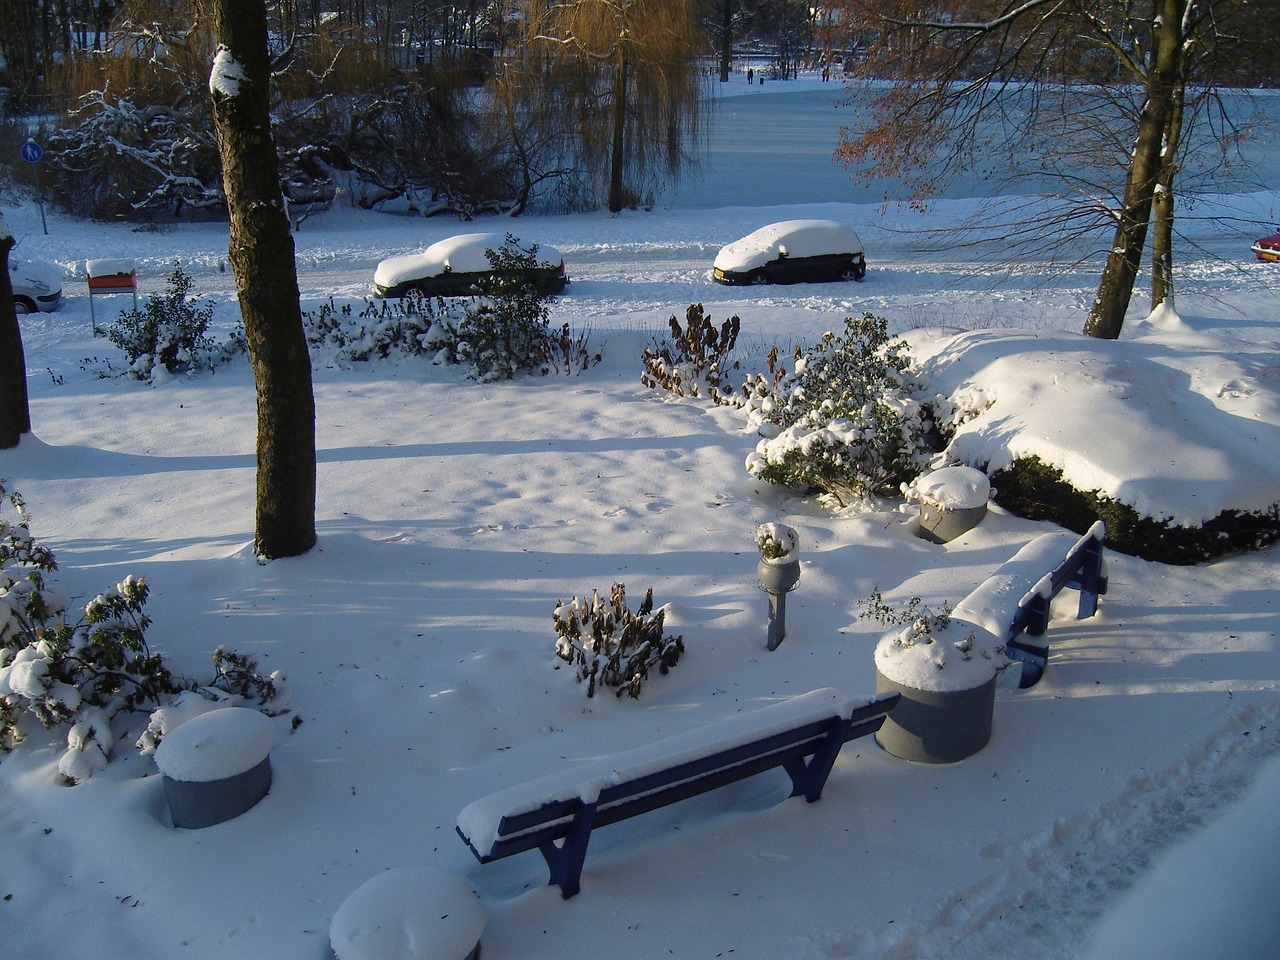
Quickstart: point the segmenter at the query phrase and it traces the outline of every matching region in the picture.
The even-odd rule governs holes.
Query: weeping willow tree
[[[522,130],[557,135],[560,164],[568,158],[607,199],[608,210],[615,212],[640,200],[645,183],[658,173],[675,179],[690,165],[690,145],[702,132],[700,101],[702,77],[698,62],[706,44],[692,0],[570,0],[556,3],[528,0],[524,5],[523,32],[513,57],[495,77],[495,100],[504,105],[503,116],[520,117]]]

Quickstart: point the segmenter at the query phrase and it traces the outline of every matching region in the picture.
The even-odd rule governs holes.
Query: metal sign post
[[[29,138],[20,148],[20,154],[23,160],[35,166],[35,173],[38,201],[40,209],[44,235],[48,235],[47,223],[45,215],[44,201],[39,164],[44,152],[42,148],[33,138]]]

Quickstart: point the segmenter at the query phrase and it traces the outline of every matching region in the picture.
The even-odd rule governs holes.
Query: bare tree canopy
[[[1085,323],[1086,334],[1118,338],[1132,294],[1155,210],[1157,233],[1157,301],[1169,295],[1174,177],[1183,124],[1206,100],[1200,89],[1190,102],[1186,91],[1194,83],[1211,92],[1218,83],[1238,82],[1248,74],[1239,68],[1240,37],[1231,30],[1261,22],[1261,12],[1244,0],[942,0],[923,7],[912,0],[847,0],[841,5],[850,23],[860,24],[857,88],[865,93],[866,125],[842,130],[836,157],[868,178],[893,174],[909,185],[913,202],[924,203],[949,177],[979,167],[991,157],[1015,157],[1049,129],[1060,133],[1058,161],[1071,160],[1078,199],[1108,220],[1114,232],[1098,290]],[[1110,156],[1124,175],[1111,181],[1079,175],[1082,169],[1095,173]]]
[[[677,177],[688,161],[687,143],[700,132],[701,71],[697,58],[708,49],[696,16],[694,0],[571,0],[550,5],[531,0],[523,6],[524,33],[496,80],[497,97],[517,106],[509,112],[527,117],[533,129],[562,131],[568,140],[562,145],[593,183],[603,183],[609,210],[614,212],[641,202],[645,177],[656,171]]]

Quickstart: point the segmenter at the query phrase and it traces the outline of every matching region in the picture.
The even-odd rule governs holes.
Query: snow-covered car
[[[845,280],[862,280],[867,270],[863,245],[853,229],[834,220],[787,220],[767,225],[722,248],[713,262],[713,279],[724,284],[794,283]]]
[[[1277,232],[1269,236],[1257,239],[1251,249],[1259,261],[1280,262],[1280,229]]]
[[[420,253],[388,258],[379,263],[374,275],[374,296],[388,298],[403,297],[414,291],[428,296],[465,296],[471,294],[478,284],[491,277],[494,271],[486,251],[499,251],[509,241],[505,235],[496,233],[474,233],[455,236],[436,242]],[[535,266],[526,272],[527,282],[544,292],[557,293],[564,289],[567,278],[561,253],[553,247],[537,244]],[[536,247],[517,240],[514,245],[526,256]]]
[[[20,260],[11,258],[9,262],[10,275],[16,312],[20,315],[40,312],[51,312],[57,309],[62,299],[62,271],[52,263],[30,260]]]

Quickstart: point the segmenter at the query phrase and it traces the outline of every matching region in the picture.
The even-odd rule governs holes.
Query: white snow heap
[[[209,80],[209,88],[212,95],[230,99],[239,96],[242,84],[248,82],[248,77],[243,68],[235,59],[230,50],[223,45],[219,45],[213,63]]]
[[[336,960],[439,960],[468,957],[476,948],[488,920],[484,909],[474,891],[457,876],[429,868],[397,868],[381,873],[363,884],[340,905],[330,924],[330,944]]]
[[[976,468],[965,466],[949,466],[934,470],[915,479],[903,489],[907,499],[930,503],[946,509],[957,510],[977,508],[986,504],[991,494],[990,482],[986,474]]]
[[[168,734],[155,750],[155,760],[162,774],[172,780],[183,782],[210,782],[235,776],[253,769],[268,755],[272,740],[272,726],[270,720],[258,711],[240,707],[227,707],[195,716]]]
[[[880,674],[901,686],[928,692],[964,691],[976,688],[987,682],[1008,663],[1004,650],[1004,641],[986,628],[951,616],[943,627],[936,627],[926,636],[917,635],[915,624],[910,623],[885,635],[878,643],[874,652],[875,665]]]
[[[1280,477],[1275,468],[1275,454],[1280,448],[1280,395],[1274,388],[1274,344],[1227,339],[1191,331],[1166,309],[1140,325],[1133,340],[1105,340],[1059,330],[978,330],[937,341],[912,337],[913,353],[925,355],[920,378],[963,408],[946,452],[949,460],[985,466],[988,473],[1009,467],[1017,459],[1034,457],[1057,470],[1077,490],[1094,491],[1131,506],[1141,516],[1196,527],[1226,511],[1263,512],[1280,502]]]

